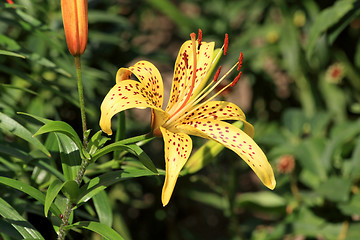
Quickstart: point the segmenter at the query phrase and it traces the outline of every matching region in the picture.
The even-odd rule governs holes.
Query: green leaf
[[[145,176],[149,176],[158,175],[146,169],[141,169],[132,167],[128,167],[124,166],[124,170],[113,171],[101,175],[92,179],[87,183],[80,188],[79,201],[77,202],[85,202],[92,198],[95,195],[109,186],[121,181],[133,178]]]
[[[118,233],[110,227],[101,223],[97,222],[89,221],[83,221],[72,224],[66,227],[66,229],[78,228],[82,228],[90,230],[99,234],[103,237],[110,240],[123,240],[124,238]]]
[[[300,163],[302,167],[313,173],[313,176],[318,178],[320,180],[325,180],[327,177],[326,168],[324,168],[323,164],[321,161],[321,157],[324,151],[325,147],[325,139],[319,138],[310,138],[300,142],[302,143],[298,146],[295,154]]]
[[[34,135],[35,136],[41,135],[41,134],[53,132],[60,133],[67,135],[69,138],[73,140],[79,149],[81,149],[83,148],[82,143],[79,137],[73,128],[68,124],[62,121],[52,121],[47,123],[38,130]]]
[[[138,146],[134,144],[130,145],[127,146],[132,150],[127,150],[131,153],[138,157],[141,163],[148,169],[154,173],[158,173],[158,172],[154,164],[148,155]]]
[[[351,181],[347,179],[345,179],[338,177],[331,177],[326,181],[320,184],[319,188],[317,190],[318,193],[328,199],[332,201],[339,202],[343,202],[348,201],[350,193],[351,187]]]
[[[50,185],[47,190],[46,192],[44,208],[44,212],[46,217],[47,217],[49,209],[54,200],[62,188],[64,183],[57,179],[55,179]]]
[[[312,56],[312,54],[317,41],[321,35],[328,29],[335,24],[337,24],[340,20],[342,18],[350,11],[354,8],[354,4],[355,0],[349,0],[345,1],[338,1],[332,6],[322,11],[317,17],[311,27],[309,34],[309,38],[306,51],[306,56],[309,61]]]
[[[45,198],[44,194],[40,191],[29,185],[17,180],[4,177],[0,177],[0,184],[3,184],[10,187],[18,190],[32,197],[38,201],[43,204],[45,204]],[[61,213],[58,207],[53,203],[50,208],[50,210],[55,216],[59,217]]]
[[[184,172],[192,174],[200,170],[209,163],[224,149],[224,145],[221,144],[217,142],[210,140],[203,145],[194,153],[191,156],[186,163],[184,167]]]
[[[349,224],[349,226],[348,231],[347,231],[345,240],[356,240],[360,239],[360,230],[359,232],[360,227],[360,223],[351,223],[353,224]]]
[[[345,122],[341,124],[336,125],[336,127],[333,127],[330,134],[330,140],[326,147],[325,151],[323,152],[321,161],[324,168],[328,170],[332,165],[333,156],[336,152],[341,151],[341,150],[345,144],[355,136],[360,133],[360,120],[358,120],[354,122]]]
[[[351,168],[351,172],[350,173],[351,179],[355,180],[356,179],[360,177],[360,160],[359,162],[360,156],[360,137],[358,137],[352,154],[350,164]]]
[[[182,33],[187,34],[194,28],[194,26],[193,22],[182,13],[171,1],[167,0],[149,0],[148,3],[152,5],[159,10],[169,17],[171,20],[175,22],[182,32]]]
[[[341,204],[339,204],[339,208],[343,214],[347,215],[348,216],[360,215],[360,194],[356,194],[358,195],[354,195],[351,199],[350,202]]]
[[[264,192],[248,193],[244,193],[239,195],[236,199],[237,204],[242,207],[247,206],[250,204],[256,205],[265,208],[272,208],[285,207],[286,205],[286,200],[282,197],[272,192],[268,191],[262,191]]]
[[[5,55],[10,56],[17,57],[25,59],[25,56],[22,55],[14,52],[4,50],[0,50],[0,55]]]
[[[0,142],[0,153],[2,153],[10,155],[22,160],[26,162],[27,162],[33,158],[26,152],[21,150],[19,146],[16,146],[14,147],[8,144],[1,144]]]
[[[76,201],[78,197],[79,191],[79,187],[75,180],[67,180],[63,185],[63,186],[62,190],[65,196],[70,199],[71,202],[76,203]]]
[[[18,90],[30,93],[34,95],[38,95],[39,94],[27,88],[15,86],[10,84],[6,84],[0,83],[0,87],[5,88],[15,89]]]
[[[50,156],[49,152],[45,147],[38,139],[34,138],[30,131],[28,130],[16,121],[4,114],[0,112],[0,128],[9,132],[25,140],[40,150],[48,156]]]
[[[16,229],[21,235],[24,239],[44,239],[38,231],[24,218],[13,208],[5,201],[1,198],[0,199],[0,215]]]
[[[56,137],[58,141],[59,148],[62,165],[63,172],[66,180],[75,180],[76,176],[81,164],[81,159],[78,147],[77,146],[69,137],[61,133],[56,133]]]
[[[44,123],[44,124],[54,121],[52,120],[51,120],[41,117],[31,114],[23,112],[17,112],[17,114],[22,115],[28,116],[37,120],[40,122]]]
[[[145,152],[138,146],[134,144],[129,145],[125,145],[120,142],[116,142],[106,146],[96,152],[92,157],[92,161],[95,161],[100,157],[110,152],[112,152],[118,150],[122,150],[127,151],[133,154],[138,157],[142,164],[151,171],[157,174],[157,170],[155,166],[151,160]]]
[[[94,204],[100,223],[110,227],[112,226],[113,218],[112,207],[111,209],[110,201],[105,191],[103,191],[105,190],[101,191],[93,197],[93,200]]]
[[[94,134],[88,143],[87,146],[89,150],[89,154],[91,155],[95,154],[99,147],[100,148],[111,138],[104,137],[102,136],[102,132],[100,129],[98,132]]]
[[[295,109],[290,109],[286,111],[283,116],[283,121],[285,126],[289,131],[291,134],[297,137],[300,137],[303,132],[304,126],[306,120],[304,114],[301,110]]]
[[[191,199],[215,208],[217,209],[224,210],[224,211],[228,209],[229,209],[229,203],[226,198],[217,194],[209,192],[191,191],[187,191],[187,197]]]

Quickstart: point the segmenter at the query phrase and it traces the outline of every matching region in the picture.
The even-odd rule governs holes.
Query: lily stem
[[[83,88],[81,68],[81,63],[80,56],[75,56],[75,66],[76,70],[77,80],[79,99],[79,103],[80,107],[82,124],[83,132],[83,144],[85,149],[87,149],[87,130],[84,99]],[[66,231],[65,228],[68,224],[69,220],[72,210],[73,205],[72,201],[68,197],[66,204],[65,210],[62,219],[62,223],[59,229],[58,240],[64,240],[66,235]],[[75,180],[75,181],[79,187],[80,185],[86,169],[90,162],[86,159],[83,159]]]
[[[69,220],[72,210],[73,204],[68,197],[66,204],[65,211],[62,218],[62,223],[59,229],[58,237],[57,240],[64,240],[66,235],[66,231],[65,228],[68,224]],[[124,144],[130,144],[137,143],[138,145],[142,145],[149,141],[150,141],[155,137],[151,134],[153,133],[150,133],[146,134],[118,141]],[[84,159],[83,159],[80,167],[77,174],[75,180],[79,187],[86,169],[90,162],[90,160]]]
[[[87,146],[87,128],[85,111],[84,96],[83,91],[82,74],[81,67],[81,63],[80,56],[75,56],[75,63],[77,79],[78,91],[79,96],[79,100],[81,115],[82,124],[83,132],[83,144],[86,150]]]

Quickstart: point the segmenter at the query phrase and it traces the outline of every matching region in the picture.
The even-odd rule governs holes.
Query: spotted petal
[[[179,174],[189,157],[192,149],[192,141],[190,137],[186,134],[182,133],[174,133],[169,131],[162,127],[160,127],[163,137],[164,141],[166,170],[165,182],[162,191],[162,200],[163,206],[167,205],[170,199],[177,180]]]
[[[216,120],[211,120],[197,119],[199,120],[185,122],[181,125],[175,126],[178,130],[185,133],[215,140],[238,154],[252,169],[257,175],[265,186],[273,190],[276,184],[272,168],[263,152],[253,139],[236,127],[228,123]]]
[[[132,72],[139,80],[143,85],[145,89],[153,94],[155,98],[153,98],[153,104],[157,107],[161,108],[163,103],[163,83],[162,78],[159,71],[158,70],[153,64],[147,61],[140,61],[127,69]]]
[[[171,113],[170,109],[176,108],[176,106],[181,106],[187,95],[189,91],[191,85],[193,69],[194,62],[193,58],[193,54],[192,41],[187,41],[181,46],[175,65],[174,74],[172,88],[171,93],[166,111]],[[201,81],[209,70],[211,66],[211,63],[213,60],[214,42],[207,43],[202,41],[200,49],[196,51],[197,57],[197,64],[195,84],[193,93],[195,92],[199,86],[202,86]],[[198,44],[196,41],[196,49],[198,49]],[[187,60],[185,60],[184,54],[186,55]]]
[[[190,114],[185,119],[186,121],[191,119],[192,120],[196,119],[219,120],[239,120],[243,121],[244,125],[244,131],[252,138],[254,134],[254,129],[252,125],[246,121],[246,118],[244,113],[239,107],[234,104],[230,102],[222,101],[210,101],[203,105],[198,105],[197,109]]]
[[[163,110],[157,107],[157,98],[152,92],[148,92],[144,85],[138,81],[130,80],[125,80],[123,81],[119,81],[108,93],[104,99],[101,106],[101,111],[100,126],[104,132],[110,135],[112,134],[111,125],[111,118],[117,113],[124,110],[132,108],[141,108],[141,109],[149,107],[154,109],[160,112],[163,112]]]

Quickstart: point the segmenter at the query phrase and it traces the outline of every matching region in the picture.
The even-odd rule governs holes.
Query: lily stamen
[[[242,72],[239,72],[239,73],[236,77],[232,82],[230,85],[230,87],[232,87],[237,83],[241,76]]]
[[[199,50],[201,45],[202,39],[202,31],[203,30],[199,29],[198,34],[198,50]]]
[[[219,76],[221,70],[221,66],[220,65],[216,73],[215,74],[213,81],[214,82],[216,82]]]
[[[239,58],[237,71],[241,71],[240,70],[242,66],[243,57],[243,53],[241,51],[240,53],[240,57]]]
[[[225,86],[206,101],[198,105],[197,104],[201,101],[213,91],[235,68],[238,64],[238,61],[232,68],[221,77],[219,81],[215,82],[213,81],[203,90],[208,89],[205,93],[205,91],[201,91],[198,95],[198,97],[189,102],[187,108],[177,112],[171,116],[171,119],[170,119],[166,122],[164,126],[169,127],[171,127],[175,125],[177,121],[183,119],[190,114],[198,109],[202,106],[216,97],[229,87],[231,87],[231,85],[234,81],[230,83]],[[193,106],[197,106],[194,109]],[[189,111],[187,110],[192,109]]]
[[[227,53],[227,51],[229,42],[228,38],[228,34],[226,32],[225,36],[224,45],[224,57]]]

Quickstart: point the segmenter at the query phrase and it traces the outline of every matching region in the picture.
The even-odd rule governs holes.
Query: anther
[[[181,59],[183,59],[185,63],[186,69],[188,69],[188,54],[187,56],[186,52],[183,53],[183,58]]]
[[[241,76],[242,72],[239,72],[239,74],[237,76],[230,85],[230,87],[232,87],[237,83]]]
[[[199,29],[198,34],[198,50],[199,50],[201,45],[202,39],[202,31],[203,30]]]
[[[220,65],[216,73],[215,74],[213,81],[216,82],[219,76],[221,70],[221,66]]]
[[[227,53],[228,45],[229,42],[228,39],[228,35],[226,32],[225,36],[224,45],[224,55],[228,54]]]
[[[237,71],[240,71],[242,64],[243,58],[243,54],[244,53],[240,52],[240,55],[238,64]]]

